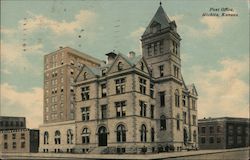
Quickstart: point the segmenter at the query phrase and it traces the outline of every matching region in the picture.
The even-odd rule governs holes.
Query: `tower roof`
[[[170,26],[170,24],[169,24],[171,21],[165,12],[161,5],[160,5],[151,21],[150,22],[143,35],[149,33],[150,33],[150,28],[153,23],[157,23],[161,25],[161,29],[162,29],[166,28]]]

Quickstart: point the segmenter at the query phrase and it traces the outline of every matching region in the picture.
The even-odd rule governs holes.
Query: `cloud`
[[[38,125],[42,124],[43,102],[42,100],[43,96],[43,89],[41,88],[33,88],[29,91],[17,91],[16,87],[11,85],[7,83],[3,83],[5,84],[1,84],[1,104],[2,114],[6,116],[22,116],[26,117],[27,125],[27,127],[32,128],[36,128],[39,126]]]
[[[29,18],[19,21],[19,28],[22,29],[26,30],[28,32],[32,32],[41,29],[48,29],[52,31],[54,33],[58,35],[63,34],[71,34],[75,32],[77,30],[79,30],[86,25],[94,21],[96,17],[96,15],[94,12],[87,10],[81,10],[76,16],[75,14],[74,20],[70,22],[66,22],[65,20],[60,21],[51,19],[51,18],[43,16],[44,15],[34,15],[33,13],[29,12],[30,15],[31,13],[32,18]]]
[[[144,33],[145,29],[145,27],[140,27],[130,33],[128,38],[131,38],[133,41],[138,42],[139,40],[139,45],[135,50],[135,52],[140,53],[142,53],[141,42],[140,40],[143,33]]]
[[[17,33],[17,31],[13,29],[2,28],[1,26],[1,33],[4,34],[8,34],[9,35]]]
[[[198,29],[188,26],[183,26],[186,27],[188,30],[188,32],[190,36],[203,36],[211,38],[215,37],[223,32],[224,27],[228,25],[232,20],[233,18],[228,17],[214,16],[202,16],[201,20],[200,18],[200,23],[206,27],[203,29]],[[237,14],[237,12],[224,12],[226,13]]]
[[[25,68],[34,71],[34,67],[31,63],[27,58],[27,57],[31,55],[38,54],[41,56],[43,54],[42,50],[43,46],[42,44],[38,44],[26,46],[26,50],[24,53],[23,49],[24,49],[20,44],[12,43],[6,43],[2,41],[1,42],[1,63],[3,64],[4,70],[8,70],[10,73],[13,69],[16,71],[20,71],[20,69]]]
[[[170,16],[170,20],[175,21],[177,25],[181,23],[184,17],[184,15],[177,15],[173,16]]]
[[[249,93],[249,84],[242,78],[248,76],[249,62],[247,57],[240,59],[233,59],[227,58],[220,61],[221,69],[215,69],[207,71],[202,66],[196,66],[192,68],[192,79],[195,79],[197,88],[199,93],[198,108],[199,118],[206,117],[217,117],[226,116],[245,117],[249,117],[249,105],[248,101]]]

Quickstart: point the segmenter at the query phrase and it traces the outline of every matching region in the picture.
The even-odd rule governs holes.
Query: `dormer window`
[[[160,31],[161,27],[162,26],[158,23],[154,22],[151,26],[150,29],[151,27],[151,33],[155,33],[159,31]]]
[[[144,71],[144,64],[145,63],[141,62],[141,70]]]
[[[123,70],[123,66],[122,62],[119,62],[118,65],[118,71],[119,71]]]
[[[102,76],[105,76],[106,74],[106,69],[103,69],[102,72]]]
[[[87,78],[87,72],[84,72],[83,77],[85,81]]]

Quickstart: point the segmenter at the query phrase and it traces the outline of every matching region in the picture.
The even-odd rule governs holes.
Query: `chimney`
[[[135,52],[131,51],[128,53],[128,58],[134,58],[135,56]]]
[[[59,49],[63,49],[63,46],[60,46]]]
[[[109,64],[113,63],[117,55],[117,54],[113,52],[110,52],[106,54],[107,58],[107,64]]]

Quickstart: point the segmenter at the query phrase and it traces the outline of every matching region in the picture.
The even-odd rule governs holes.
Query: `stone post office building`
[[[114,152],[125,153],[136,153],[141,152],[142,148],[147,148],[147,152],[155,152],[160,147],[171,146],[178,150],[191,146],[198,147],[197,116],[197,92],[194,84],[186,85],[181,74],[180,43],[181,39],[177,31],[177,27],[175,21],[171,21],[160,5],[141,38],[142,44],[142,55],[131,52],[127,55],[122,54],[114,51],[107,54],[107,63],[68,47],[59,50],[45,56],[44,81],[44,124],[40,126],[40,152],[114,153]]]

